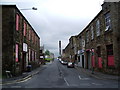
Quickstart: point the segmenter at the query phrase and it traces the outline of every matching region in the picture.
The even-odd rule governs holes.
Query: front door
[[[90,53],[91,52],[87,51],[87,69],[90,69],[91,65],[90,57]]]
[[[82,66],[84,69],[84,55],[82,55]]]
[[[22,71],[24,72],[26,68],[25,66],[26,64],[26,53],[23,53],[22,66]]]

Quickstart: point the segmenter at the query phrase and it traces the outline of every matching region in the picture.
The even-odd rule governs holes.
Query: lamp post
[[[37,8],[35,7],[30,8],[20,9],[21,10],[37,10]]]

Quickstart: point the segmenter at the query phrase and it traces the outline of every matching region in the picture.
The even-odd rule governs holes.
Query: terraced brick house
[[[77,36],[77,52],[78,56],[77,60],[78,62],[78,66],[89,69],[92,69],[106,73],[113,74],[118,74],[120,69],[120,58],[119,54],[120,50],[120,31],[119,33],[120,28],[119,24],[120,16],[120,2],[104,2],[102,6],[102,9],[95,17]],[[73,45],[76,42],[68,42]],[[73,51],[70,47],[70,50],[68,51]]]
[[[39,66],[40,48],[40,37],[39,37],[34,29],[16,6],[17,5],[2,5],[2,67],[2,74],[3,72],[4,76],[6,71],[10,71],[14,76],[19,75],[26,71],[28,64],[31,64],[33,69]]]

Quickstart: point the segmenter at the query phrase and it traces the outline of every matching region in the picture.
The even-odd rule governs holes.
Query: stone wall
[[[11,71],[14,76],[22,74],[22,72],[26,71],[27,69],[28,64],[32,63],[32,69],[33,69],[39,66],[40,58],[39,60],[40,54],[40,38],[32,27],[26,19],[18,9],[15,5],[3,5],[2,12],[2,23],[3,21],[2,28],[3,26],[2,31],[2,49],[3,47],[2,54],[3,73],[4,75],[6,70],[7,70]],[[19,27],[17,31],[16,28],[16,15],[20,16],[19,17],[19,24],[18,22]],[[18,44],[18,56],[16,56],[16,44]],[[24,23],[26,24],[25,35],[24,34]],[[16,61],[16,57],[18,57],[18,61]],[[26,49],[26,50],[24,49],[25,47]]]
[[[119,33],[120,26],[117,24],[119,24],[120,16],[119,17],[120,11],[120,1],[119,3],[113,2],[106,2],[102,5],[102,9],[88,25],[84,28],[82,32],[81,32],[77,35],[77,39],[76,39],[77,41],[74,40],[74,37],[76,37],[76,36],[73,36],[69,39],[69,44],[71,48],[70,47],[67,51],[68,51],[72,52],[68,55],[75,55],[74,48],[77,48],[77,51],[82,50],[83,52],[84,50],[83,55],[85,55],[85,68],[90,69],[94,68],[93,67],[91,63],[92,63],[92,58],[91,58],[94,54],[95,64],[95,70],[100,71],[106,73],[113,74],[117,74],[120,68],[120,58],[119,54],[120,50],[120,32]],[[113,46],[113,53],[112,57],[114,58],[114,65],[108,65],[108,54],[107,50],[108,46],[109,45]],[[106,15],[107,15],[107,12],[110,16],[110,21],[107,21],[111,23],[111,27],[110,25],[107,29],[106,24],[105,14]],[[100,32],[97,31],[97,23],[99,23],[99,26]],[[93,29],[93,33],[91,29],[91,27]],[[80,54],[81,53],[78,53],[78,57]],[[83,43],[86,45],[84,47]],[[66,52],[64,53],[68,54],[68,52]],[[77,44],[75,47],[74,44]],[[94,49],[94,52],[91,50]],[[92,37],[93,34],[93,39]],[[84,42],[82,41],[86,41]],[[71,46],[72,44],[72,48]],[[66,47],[65,50],[66,51]],[[109,19],[109,16],[108,17]]]

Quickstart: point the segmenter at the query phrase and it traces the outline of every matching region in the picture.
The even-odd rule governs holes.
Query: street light
[[[31,8],[19,9],[22,10],[37,10],[37,8],[33,7]]]
[[[36,10],[38,9],[34,7],[31,9]]]

